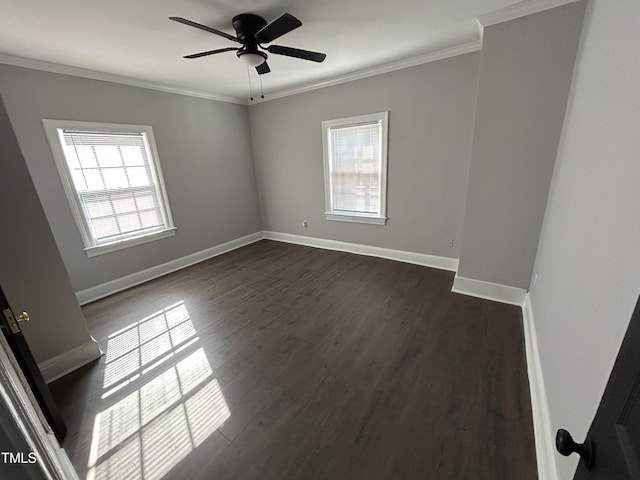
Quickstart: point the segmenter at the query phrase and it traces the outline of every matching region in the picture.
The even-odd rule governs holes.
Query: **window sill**
[[[86,254],[89,258],[113,252],[119,250],[169,237],[174,236],[176,232],[176,227],[171,228],[158,232],[117,242],[85,248]]]
[[[377,225],[386,225],[387,217],[368,216],[360,215],[338,214],[334,213],[326,212],[325,217],[327,220],[344,222],[359,223]]]

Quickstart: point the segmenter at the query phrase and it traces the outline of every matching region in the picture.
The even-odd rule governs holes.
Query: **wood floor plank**
[[[451,293],[453,273],[382,259],[280,243],[264,240],[82,307],[90,329],[107,355],[50,385],[70,429],[64,446],[83,479],[90,471],[94,478],[296,479],[345,479],[532,480],[536,478],[535,454],[520,308]]]

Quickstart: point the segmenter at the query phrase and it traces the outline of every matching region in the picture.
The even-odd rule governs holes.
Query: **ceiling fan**
[[[288,56],[321,63],[326,58],[326,54],[284,46],[276,45],[262,46],[301,26],[302,22],[289,13],[285,13],[269,24],[260,16],[248,13],[233,16],[232,25],[236,32],[236,37],[224,32],[192,21],[181,17],[170,17],[168,19],[218,35],[234,42],[240,43],[242,47],[230,47],[207,51],[184,56],[189,59],[197,58],[229,51],[236,51],[236,56],[245,62],[248,66],[255,67],[258,74],[265,74],[271,71],[267,63],[267,54],[261,50],[274,54]]]

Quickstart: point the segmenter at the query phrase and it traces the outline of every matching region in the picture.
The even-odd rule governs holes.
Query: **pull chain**
[[[250,76],[249,67],[247,67],[247,72],[249,84],[250,92],[250,100],[252,101],[254,100],[252,90],[251,81]]]
[[[260,82],[261,98],[262,99],[264,99],[264,95],[262,81],[262,75],[259,75]]]

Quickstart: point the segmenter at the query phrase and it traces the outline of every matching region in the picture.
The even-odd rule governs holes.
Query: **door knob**
[[[29,314],[25,311],[24,311],[17,316],[17,321],[20,322],[27,322],[31,319],[30,318]]]
[[[583,460],[588,469],[592,469],[595,461],[595,444],[588,436],[583,443],[579,444],[574,441],[570,433],[564,429],[558,429],[556,437],[556,447],[559,453],[564,456],[568,456],[572,453],[578,453]]]

